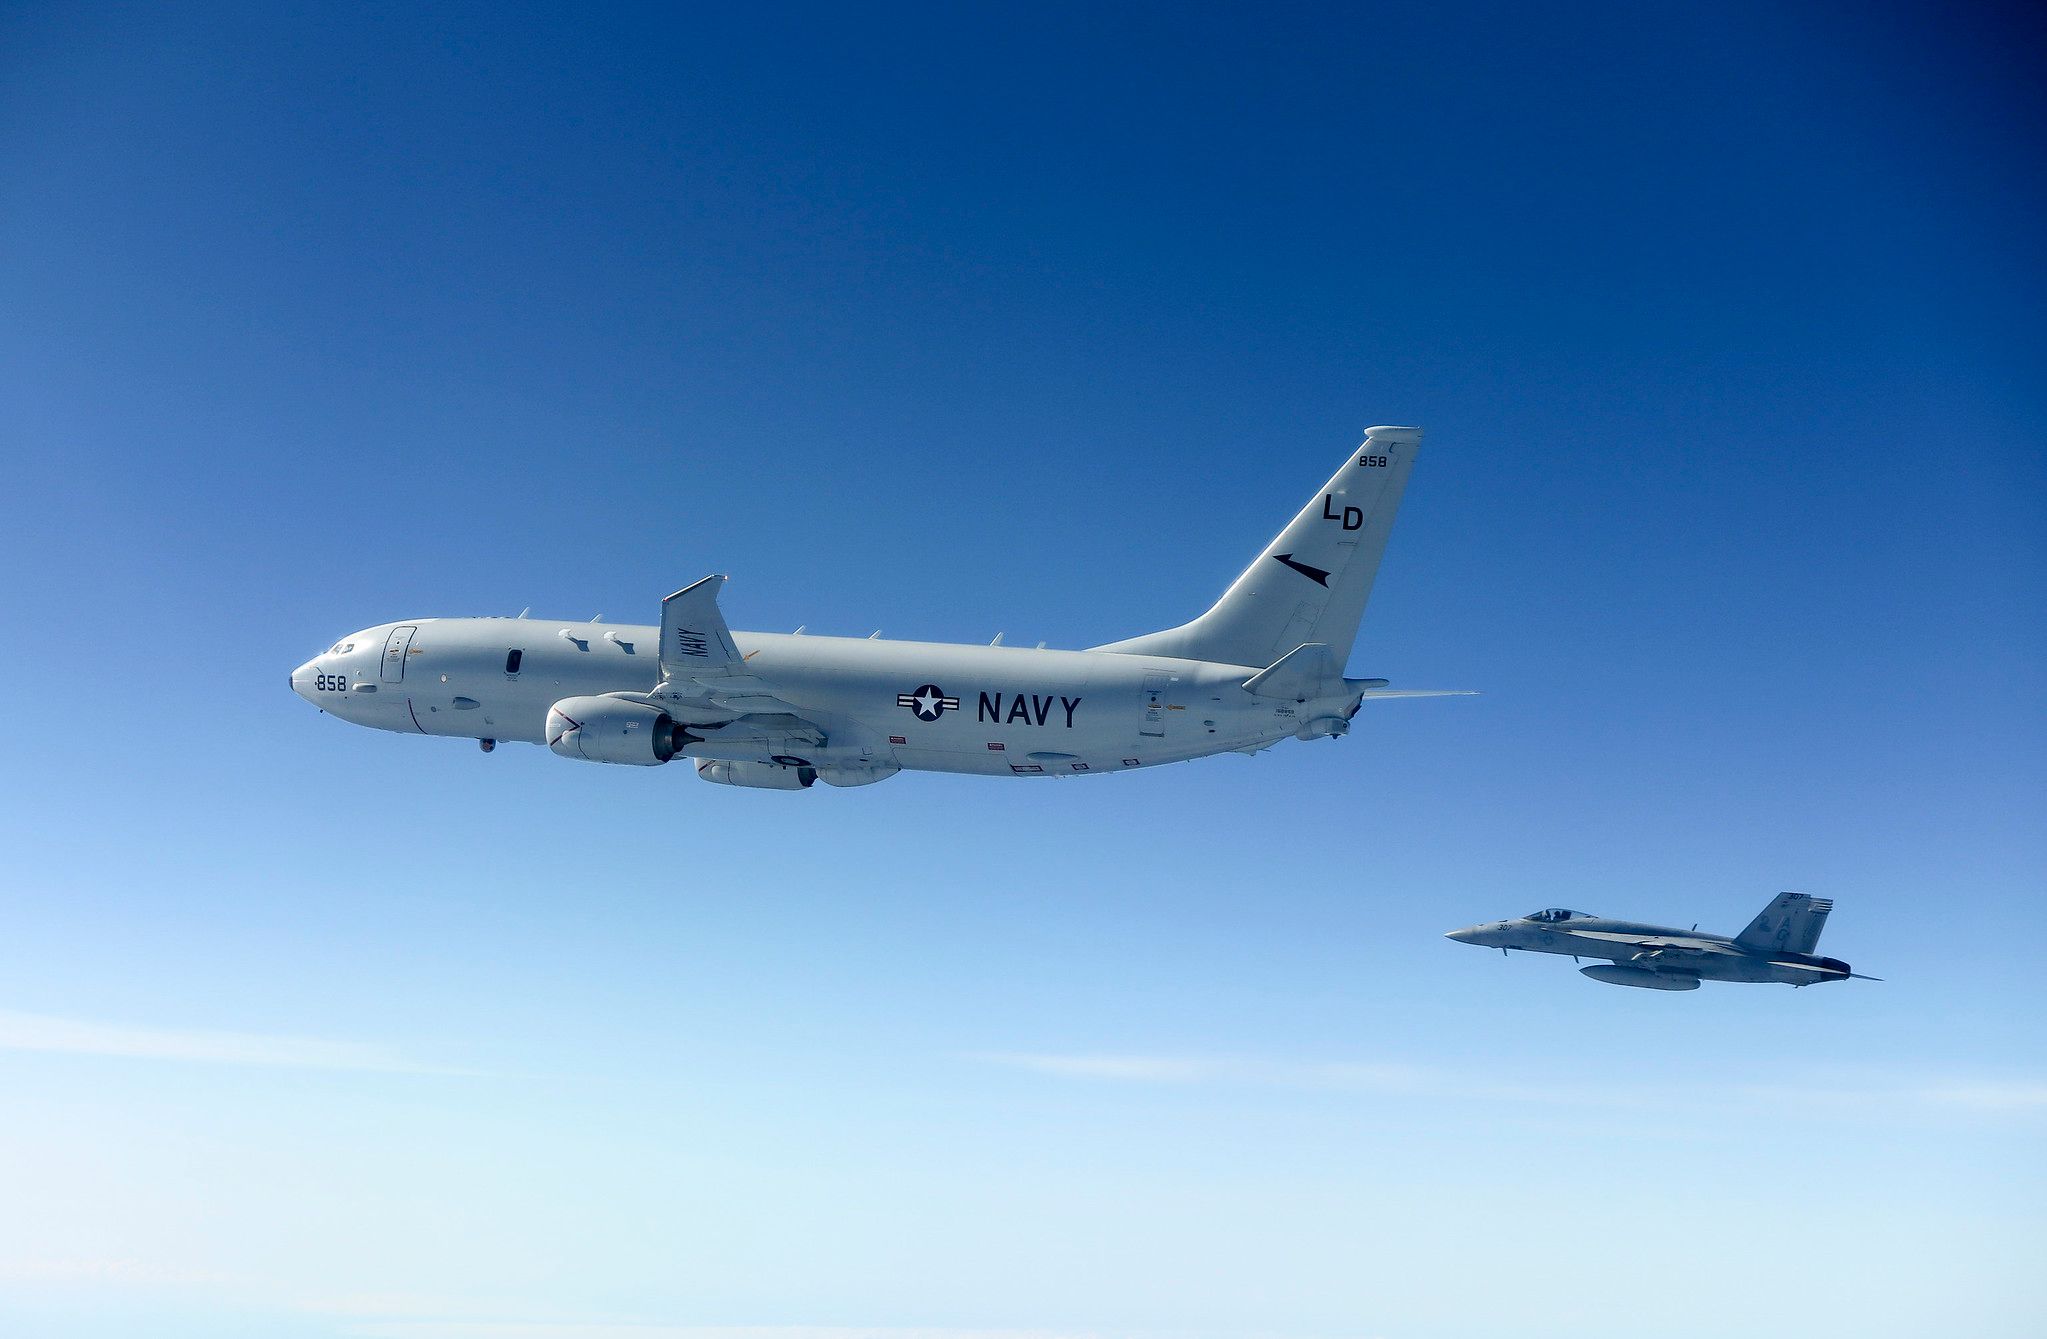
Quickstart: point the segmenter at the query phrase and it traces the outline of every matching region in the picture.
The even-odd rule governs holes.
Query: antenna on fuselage
[[[994,637],[989,644],[991,646],[998,646],[1002,645],[1004,633],[999,631]]]
[[[875,640],[881,637],[881,629],[876,629],[875,631],[869,634],[868,640]]]
[[[799,636],[803,635],[806,629],[807,625],[799,625],[791,635],[794,636]]]
[[[530,613],[531,606],[529,605],[521,610],[515,618],[522,620],[526,618]]]

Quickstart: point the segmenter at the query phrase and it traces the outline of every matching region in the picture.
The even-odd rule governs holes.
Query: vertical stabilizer
[[[1307,642],[1325,645],[1339,670],[1348,659],[1422,434],[1415,427],[1373,427],[1337,472],[1204,615],[1182,626],[1097,647],[1100,651],[1160,655],[1264,668]]]
[[[1804,893],[1786,892],[1779,894],[1736,938],[1735,943],[1744,948],[1762,951],[1785,951],[1804,954],[1813,953],[1833,904],[1831,899],[1814,898]]]

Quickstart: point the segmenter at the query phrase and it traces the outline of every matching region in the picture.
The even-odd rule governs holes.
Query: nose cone
[[[291,672],[290,680],[292,691],[307,701],[318,705],[315,694],[314,677],[319,671],[318,659],[307,662]]]
[[[1479,927],[1468,927],[1461,929],[1446,932],[1445,937],[1460,943],[1477,943],[1480,932]]]

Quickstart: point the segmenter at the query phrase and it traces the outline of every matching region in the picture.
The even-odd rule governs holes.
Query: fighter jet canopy
[[[1560,908],[1549,908],[1529,915],[1523,919],[1536,922],[1550,923],[1563,921],[1576,918],[1581,919],[1590,918],[1590,913]]]

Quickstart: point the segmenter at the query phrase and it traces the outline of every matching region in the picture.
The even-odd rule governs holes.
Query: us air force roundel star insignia
[[[957,710],[960,705],[958,698],[946,696],[936,685],[926,684],[911,693],[899,694],[897,698],[897,706],[910,708],[919,720],[929,722],[937,721],[947,710]]]

